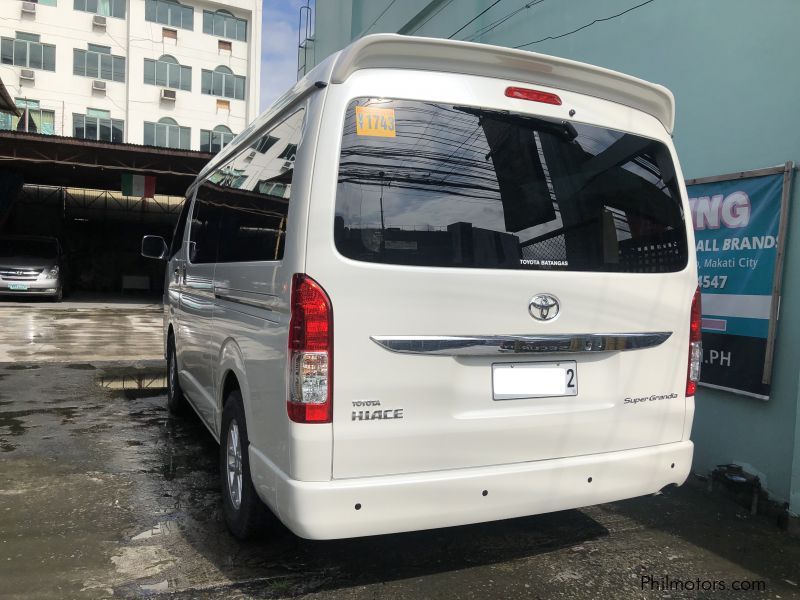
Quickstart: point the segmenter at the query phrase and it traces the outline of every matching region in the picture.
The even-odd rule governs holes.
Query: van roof
[[[375,68],[393,68],[469,74],[537,84],[596,97],[631,107],[651,115],[661,122],[669,134],[673,133],[675,115],[674,96],[666,87],[615,71],[563,58],[498,46],[453,40],[389,34],[374,34],[359,39],[323,60],[258,117],[238,136],[245,145],[253,142],[264,125],[283,117],[296,101],[321,85],[342,83],[357,70]],[[235,149],[230,145],[216,155],[202,170],[195,182],[202,180],[208,173],[228,161]]]

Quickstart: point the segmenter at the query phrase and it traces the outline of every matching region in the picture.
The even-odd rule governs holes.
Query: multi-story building
[[[0,114],[0,129],[16,129],[81,138],[216,152],[259,114],[259,71],[262,0],[0,0],[0,77],[19,107],[26,110],[21,118]]]

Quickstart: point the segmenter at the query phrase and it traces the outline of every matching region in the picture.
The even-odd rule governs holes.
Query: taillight
[[[295,274],[292,280],[291,303],[291,314],[288,345],[290,365],[290,381],[287,409],[290,420],[300,423],[326,423],[332,420],[332,362],[333,320],[331,303],[326,293],[316,281],[304,274]]]
[[[691,307],[690,326],[689,347],[688,366],[686,388],[686,396],[694,396],[700,375],[702,356],[701,331],[701,295],[699,287],[695,291]]]
[[[505,96],[512,98],[520,99],[555,105],[561,105],[562,103],[560,97],[555,94],[532,89],[516,87],[508,87],[505,91]]]

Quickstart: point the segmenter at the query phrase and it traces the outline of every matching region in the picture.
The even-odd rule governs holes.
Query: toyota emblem
[[[528,311],[533,318],[539,321],[550,321],[554,319],[558,316],[560,309],[559,301],[551,294],[536,294],[530,301],[528,307]]]

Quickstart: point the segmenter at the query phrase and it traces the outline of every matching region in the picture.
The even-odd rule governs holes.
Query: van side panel
[[[297,105],[298,109],[305,107],[305,123],[294,161],[282,260],[273,261],[239,262],[217,262],[214,283],[215,302],[213,352],[216,357],[215,383],[218,401],[217,424],[220,421],[226,372],[230,369],[224,358],[234,347],[241,356],[241,366],[235,369],[245,391],[244,400],[250,446],[251,468],[255,487],[263,500],[277,511],[274,487],[276,476],[298,478],[310,481],[328,481],[331,476],[332,428],[330,424],[314,426],[301,432],[302,443],[294,444],[294,426],[288,419],[286,405],[287,383],[287,346],[292,274],[304,271],[308,207],[312,169],[319,118],[324,96],[320,91]],[[232,154],[233,163],[252,152],[248,144]],[[307,460],[304,453],[313,453],[314,460]]]

